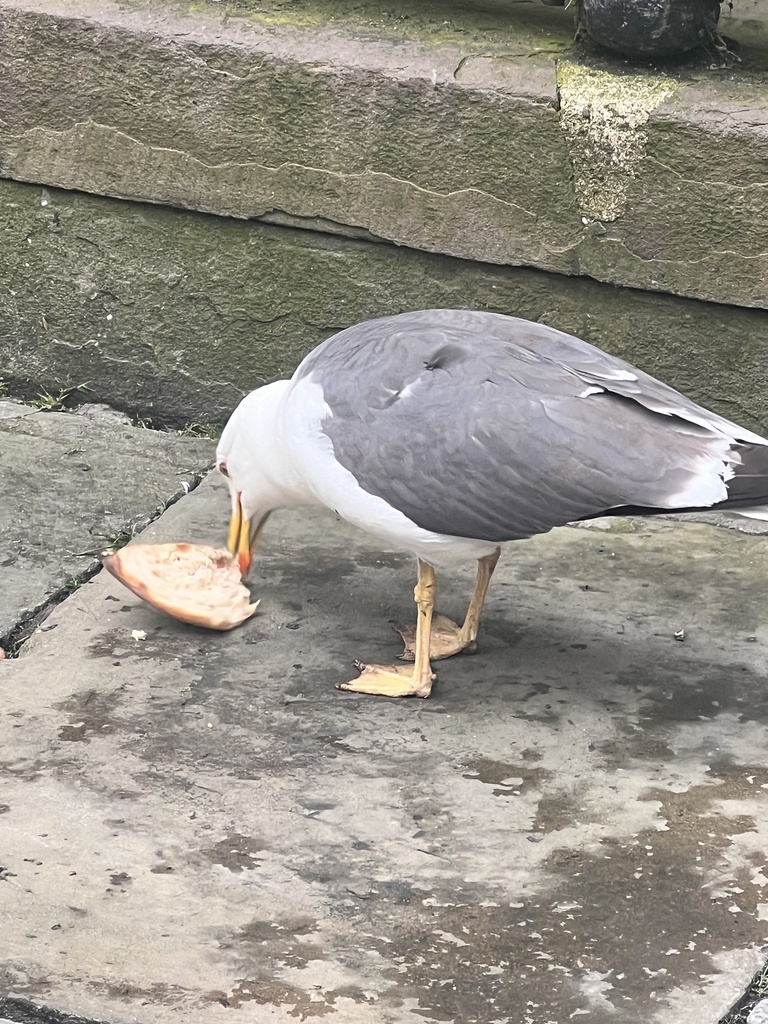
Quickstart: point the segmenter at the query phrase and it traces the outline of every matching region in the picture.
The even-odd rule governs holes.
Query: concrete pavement
[[[41,411],[27,405],[0,398],[0,648],[12,642],[21,623],[30,622],[57,595],[78,583],[98,567],[97,552],[144,526],[168,504],[195,485],[213,457],[214,446],[211,441],[136,428],[122,414],[92,406],[83,406],[82,415]]]
[[[350,676],[352,659],[389,660],[399,652],[387,620],[410,616],[413,568],[407,555],[385,553],[330,514],[303,510],[274,515],[251,581],[262,611],[232,634],[213,634],[179,624],[145,607],[104,572],[87,582],[54,610],[17,659],[1,663],[0,803],[2,831],[0,994],[112,1024],[292,1021],[326,1017],[335,1024],[401,1024],[423,1020],[519,1024],[559,1024],[585,1016],[593,1024],[715,1024],[747,985],[768,936],[768,813],[766,539],[697,523],[620,523],[616,529],[564,529],[508,549],[491,590],[480,654],[439,664],[439,683],[431,700],[393,701],[338,692],[333,684]],[[221,482],[211,477],[152,524],[142,540],[221,541],[228,502]],[[442,574],[440,608],[459,616],[471,587],[471,567]],[[0,1017],[16,1021],[19,1004],[0,1000]]]

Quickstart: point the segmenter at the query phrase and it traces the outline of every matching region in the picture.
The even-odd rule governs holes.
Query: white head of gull
[[[356,665],[361,676],[339,688],[391,696],[428,696],[435,677],[429,662],[474,649],[487,589],[503,543],[543,533],[566,523],[607,515],[647,515],[716,509],[768,520],[768,440],[707,410],[651,376],[581,340],[540,324],[494,313],[428,309],[357,324],[328,339],[305,358],[291,378],[268,384],[246,396],[230,418],[217,449],[217,467],[227,477],[233,503],[229,545],[246,575],[258,536],[272,510],[294,504],[323,504],[391,547],[417,555],[417,626],[402,632],[411,666]],[[435,565],[459,559],[478,560],[477,581],[463,625],[433,614],[436,590]]]

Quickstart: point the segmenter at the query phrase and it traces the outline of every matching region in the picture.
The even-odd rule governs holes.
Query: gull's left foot
[[[356,692],[393,697],[415,696],[425,698],[429,696],[436,674],[430,671],[428,680],[419,680],[414,677],[414,669],[409,666],[390,666],[368,665],[355,660],[354,666],[361,674],[358,679],[337,685],[337,689]]]
[[[460,653],[474,654],[477,650],[477,645],[475,641],[465,642],[461,636],[461,630],[457,623],[442,614],[437,614],[433,616],[430,637],[430,661],[445,659]],[[393,622],[393,628],[402,638],[404,645],[404,653],[400,656],[401,660],[413,662],[415,655],[415,644],[416,630],[415,626],[402,626]]]

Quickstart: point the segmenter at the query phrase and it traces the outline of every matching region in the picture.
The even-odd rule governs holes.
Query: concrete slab
[[[0,132],[0,174],[13,179],[248,219],[258,218],[344,234],[365,235],[409,247],[495,264],[530,266],[622,285],[738,305],[768,307],[768,218],[764,171],[768,146],[765,73],[768,57],[749,26],[755,6],[736,3],[727,30],[745,40],[741,64],[713,68],[709,59],[681,68],[636,66],[573,51],[573,11],[493,0],[481,4],[404,0],[395,11],[372,0],[347,5],[334,0],[176,3],[163,0],[1,0],[4,32],[0,87],[7,100]]]
[[[331,515],[302,511],[275,516],[252,584],[263,611],[231,635],[214,635],[161,618],[103,574],[80,587],[48,620],[56,629],[35,636],[17,661],[0,664],[3,834],[1,992],[115,1024],[212,1024],[232,1017],[255,1024],[325,1017],[339,1024],[404,1024],[416,1020],[559,1024],[583,1015],[596,1024],[714,1024],[749,981],[768,935],[765,860],[768,838],[767,540],[700,524],[637,524],[617,530],[565,529],[509,549],[490,597],[480,654],[440,664],[437,692],[429,701],[394,702],[337,692],[332,685],[349,674],[351,658],[391,659],[399,649],[386,621],[411,614],[412,567],[408,556],[383,553]],[[227,501],[221,483],[210,479],[151,526],[151,539],[221,540]],[[471,567],[442,574],[442,608],[459,614],[471,586]]]
[[[20,622],[28,620],[64,588],[78,586],[83,576],[98,566],[97,553],[121,535],[146,525],[164,506],[194,486],[213,457],[214,442],[137,428],[105,418],[103,410],[97,420],[67,413],[41,411],[13,402],[0,400],[0,642],[2,648]]]

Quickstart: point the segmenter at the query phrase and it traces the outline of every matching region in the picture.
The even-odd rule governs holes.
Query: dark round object
[[[630,56],[649,57],[671,57],[688,51],[715,38],[721,0],[579,0],[579,25],[595,43]]]

